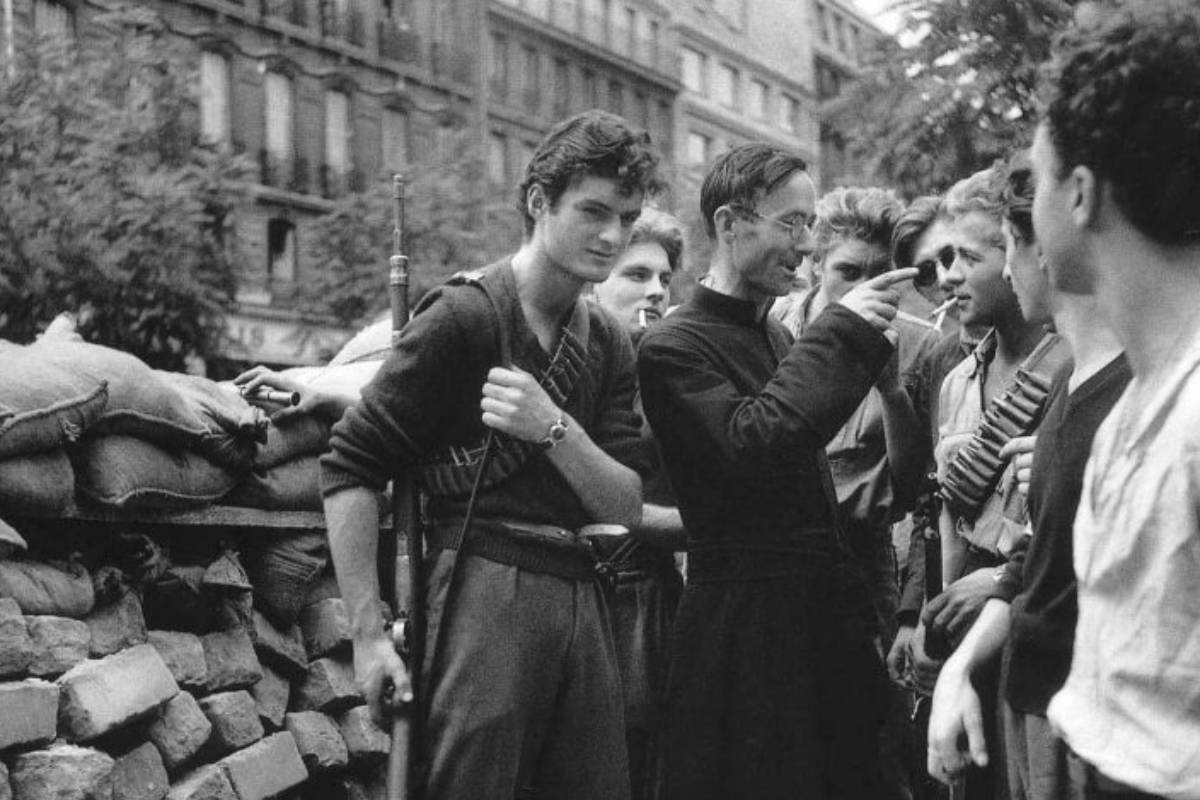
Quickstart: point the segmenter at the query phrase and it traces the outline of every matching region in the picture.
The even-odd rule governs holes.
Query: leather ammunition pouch
[[[946,470],[940,489],[940,496],[954,515],[972,523],[977,520],[985,504],[992,495],[1008,463],[998,455],[1000,451],[1011,439],[1031,434],[1040,423],[1054,374],[1071,358],[1067,343],[1055,333],[1048,333],[1018,368],[1016,376],[1008,388],[989,405],[981,422],[968,442],[956,452]]]

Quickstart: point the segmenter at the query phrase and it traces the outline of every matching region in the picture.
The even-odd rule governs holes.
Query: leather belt
[[[570,529],[552,525],[515,520],[477,519],[473,522],[463,542],[462,552],[489,560],[537,573],[548,574],[571,580],[592,581],[597,579],[596,558],[589,544]],[[451,519],[432,521],[426,535],[430,547],[445,550],[452,549],[460,529],[461,520]]]

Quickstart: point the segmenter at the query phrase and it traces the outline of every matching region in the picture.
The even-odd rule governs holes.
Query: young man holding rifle
[[[393,354],[332,432],[331,451],[321,462],[331,551],[352,626],[356,675],[372,708],[379,710],[385,685],[407,695],[409,678],[379,618],[376,570],[378,515],[373,493],[401,470],[417,470],[428,495],[429,582],[425,592],[429,622],[417,708],[425,729],[419,780],[427,798],[507,797],[628,798],[630,791],[619,682],[607,609],[595,575],[596,558],[578,529],[595,522],[636,527],[641,515],[639,420],[633,410],[635,380],[632,348],[618,321],[579,295],[585,284],[605,280],[625,247],[647,191],[656,187],[656,157],[645,134],[632,131],[620,117],[593,110],[556,125],[533,154],[519,193],[527,237],[516,254],[435,291],[421,303]]]

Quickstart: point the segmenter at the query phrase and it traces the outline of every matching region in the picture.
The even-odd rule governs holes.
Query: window
[[[658,110],[652,135],[659,150],[669,159],[672,148],[671,132],[672,126],[672,112],[670,104],[660,100],[657,106]]]
[[[518,166],[519,174],[524,175],[532,158],[535,151],[535,144],[522,140],[519,144],[519,157],[520,161]]]
[[[766,83],[757,79],[750,80],[750,91],[748,101],[748,111],[751,117],[755,119],[766,119],[768,115],[768,97],[769,89]]]
[[[634,57],[643,64],[652,62],[653,44],[651,29],[651,22],[647,16],[642,15],[638,17],[635,29],[635,40]]]
[[[347,174],[351,166],[349,153],[350,113],[350,101],[348,95],[341,91],[326,91],[325,96],[325,162],[333,175],[342,176]]]
[[[849,29],[849,43],[852,60],[857,64],[861,59],[861,32],[858,27],[852,25]]]
[[[502,134],[494,132],[489,136],[488,149],[488,171],[489,183],[493,189],[500,189],[507,185],[508,178],[507,163],[507,138]]]
[[[224,55],[206,50],[201,54],[200,75],[201,82],[200,101],[200,119],[201,135],[207,141],[226,147],[231,140],[229,61]]]
[[[598,87],[597,75],[592,70],[583,70],[583,96],[584,108],[595,108],[599,106]]]
[[[557,25],[570,32],[576,32],[578,29],[578,23],[579,9],[576,0],[554,0],[553,4],[554,20]]]
[[[646,130],[649,126],[649,108],[647,96],[641,92],[636,92],[635,97],[635,105],[634,112],[635,116],[634,123]]]
[[[536,113],[540,105],[541,99],[541,61],[539,52],[534,48],[526,46],[524,50],[524,104],[527,110]]]
[[[638,14],[636,9],[632,7],[625,7],[624,11],[626,34],[626,41],[622,42],[618,42],[618,48],[624,48],[623,52],[631,56],[636,56],[634,41],[638,34]]]
[[[402,170],[408,161],[408,114],[402,110],[384,108],[382,122],[382,162],[385,169],[393,172]]]
[[[694,165],[707,165],[709,158],[709,153],[711,145],[711,140],[708,136],[695,132],[689,132],[688,139],[688,150],[687,155],[688,163]]]
[[[835,14],[833,18],[834,25],[835,43],[836,50],[842,53],[846,53],[845,26],[842,15]]]
[[[718,69],[714,86],[713,96],[716,101],[725,106],[731,108],[735,108],[738,78],[738,74],[736,69],[726,64],[721,64]]]
[[[506,99],[508,91],[508,41],[506,37],[497,33],[491,33],[491,60],[490,87],[492,96],[501,100]]]
[[[290,162],[293,155],[293,101],[292,82],[286,75],[276,72],[267,72],[265,84],[266,108],[266,150],[271,158],[279,161]]]
[[[624,116],[625,112],[624,103],[624,87],[620,82],[615,80],[609,82],[609,108],[613,113]]]
[[[649,37],[649,53],[648,58],[650,63],[656,65],[659,60],[659,54],[663,51],[663,46],[660,41],[661,31],[661,23],[657,20],[653,20],[649,22],[649,29],[648,33]]]
[[[524,7],[529,13],[539,18],[544,20],[549,18],[550,0],[525,0]]]
[[[831,41],[829,26],[829,22],[827,9],[822,5],[818,4],[816,7],[816,14],[818,31],[821,41],[827,44]]]
[[[34,29],[37,35],[49,37],[74,37],[74,11],[63,3],[52,0],[35,0],[33,8]]]
[[[629,9],[613,10],[611,15],[612,37],[610,44],[611,48],[618,53],[628,55],[629,51],[630,40],[632,33]]]
[[[566,115],[568,108],[568,100],[570,93],[569,66],[564,59],[555,59],[554,66],[554,115],[559,118]]]
[[[780,117],[779,124],[782,129],[796,133],[800,133],[800,102],[792,96],[784,95],[780,104]]]
[[[589,40],[599,44],[604,42],[608,17],[610,0],[584,0],[583,4],[584,20],[584,33]]]
[[[682,78],[684,85],[688,90],[704,94],[706,59],[705,55],[689,47],[681,47],[682,55]]]
[[[273,218],[268,221],[267,237],[268,241],[268,249],[267,274],[268,282],[290,282],[296,279],[296,259],[297,255],[295,227],[293,223],[285,219]]]

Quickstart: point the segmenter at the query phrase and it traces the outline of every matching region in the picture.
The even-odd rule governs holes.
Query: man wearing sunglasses
[[[701,191],[701,210],[714,247],[708,279],[682,307],[647,332],[638,351],[644,410],[657,436],[688,534],[689,578],[680,607],[666,694],[660,797],[673,799],[879,797],[882,784],[876,735],[886,701],[882,660],[874,642],[875,624],[869,596],[838,523],[837,500],[823,449],[875,384],[894,352],[888,332],[899,300],[894,284],[912,278],[914,271],[889,272],[862,283],[831,304],[796,341],[766,312],[772,300],[791,291],[795,271],[814,246],[808,229],[815,210],[815,189],[801,158],[763,143],[732,148],[716,160]]]

